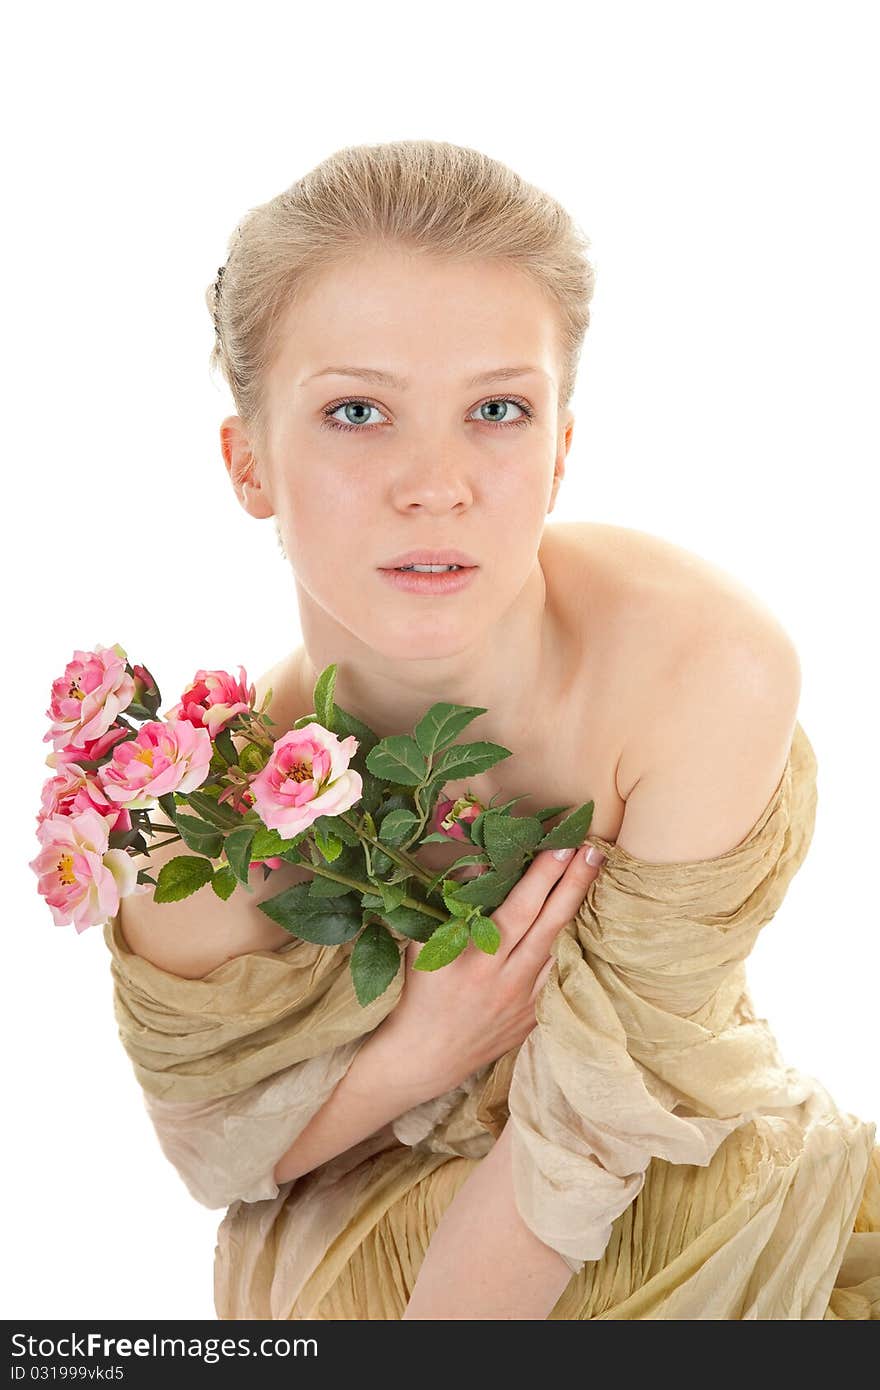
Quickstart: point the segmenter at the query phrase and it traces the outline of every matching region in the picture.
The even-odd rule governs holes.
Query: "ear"
[[[560,407],[558,418],[557,445],[557,452],[555,462],[553,483],[547,511],[552,511],[565,473],[565,461],[572,442],[574,419],[574,414],[570,407]]]
[[[223,420],[220,427],[221,450],[228,473],[239,502],[249,515],[258,518],[264,518],[274,515],[274,509],[267,489],[264,485],[263,470],[253,451],[241,418],[237,416],[230,416]]]

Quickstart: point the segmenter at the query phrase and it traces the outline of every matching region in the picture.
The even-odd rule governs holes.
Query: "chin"
[[[387,625],[374,634],[364,634],[363,639],[370,648],[394,662],[441,660],[457,656],[471,647],[475,636],[472,624],[468,622],[466,631],[463,622],[451,623],[447,619],[440,621],[426,617],[391,626]],[[376,614],[381,620],[381,609],[377,609]]]

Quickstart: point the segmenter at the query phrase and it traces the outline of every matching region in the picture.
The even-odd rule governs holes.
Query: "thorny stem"
[[[365,830],[354,823],[346,815],[340,815],[340,819],[368,843],[378,849],[401,867],[408,869],[424,885],[430,883],[433,876],[426,873],[422,866],[403,851],[388,845],[369,835]]]

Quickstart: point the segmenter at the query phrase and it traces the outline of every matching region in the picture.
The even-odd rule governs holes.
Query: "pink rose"
[[[315,721],[301,728],[289,731],[276,741],[267,764],[250,783],[257,813],[268,828],[275,829],[285,838],[292,838],[306,829],[320,816],[335,816],[348,809],[360,799],[362,792],[362,777],[347,765],[358,748],[358,741],[352,734],[342,740]]]
[[[73,762],[64,762],[58,775],[43,783],[40,811],[37,816],[38,825],[51,815],[76,816],[81,810],[94,809],[108,821],[109,832],[125,832],[133,828],[128,810],[108,801],[94,774],[86,771]]]
[[[199,670],[192,683],[184,692],[179,702],[164,714],[165,719],[189,720],[194,726],[207,728],[212,739],[239,713],[250,710],[256,703],[256,692],[253,684],[248,688],[245,667],[239,666],[240,677],[238,681],[225,670]]]
[[[118,745],[111,760],[96,771],[102,789],[111,802],[120,803],[131,809],[146,808],[161,796],[174,791],[185,793],[198,788],[209,775],[213,747],[208,731],[184,719],[170,722],[152,721],[142,725],[136,737]]]
[[[101,761],[110,749],[121,740],[129,736],[129,730],[121,725],[114,725],[97,739],[87,741],[82,747],[68,746],[58,748],[46,757],[45,762],[50,767],[61,767],[68,762]]]
[[[150,890],[148,884],[137,884],[137,870],[133,858],[124,849],[108,849],[109,823],[94,809],[86,809],[73,816],[50,816],[41,823],[37,832],[42,848],[28,866],[38,875],[38,891],[47,900],[56,925],[73,924],[78,932],[103,923],[117,912],[121,898]]]
[[[446,800],[438,801],[430,828],[431,832],[442,833],[451,838],[471,843],[471,837],[462,826],[474,821],[485,809],[475,797],[468,793],[455,800]]]
[[[53,740],[56,750],[68,746],[81,750],[88,741],[97,739],[109,729],[118,715],[132,701],[135,682],[126,669],[127,655],[119,643],[109,647],[99,647],[91,652],[76,650],[63,675],[52,682],[50,706],[45,715],[53,722],[43,741]]]

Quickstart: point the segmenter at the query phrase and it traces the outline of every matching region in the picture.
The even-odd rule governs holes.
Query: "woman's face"
[[[269,440],[240,499],[253,516],[273,515],[298,583],[304,633],[310,620],[335,621],[368,647],[392,659],[449,657],[480,641],[515,600],[535,568],[544,521],[554,503],[572,433],[572,412],[558,409],[559,355],[556,312],[540,290],[512,268],[495,263],[463,264],[379,248],[325,274],[289,314],[282,346],[268,382]],[[479,567],[468,586],[453,594],[416,594],[399,590],[380,573],[394,557],[415,547],[453,547],[468,553]],[[234,441],[226,460],[233,478],[248,443]]]

